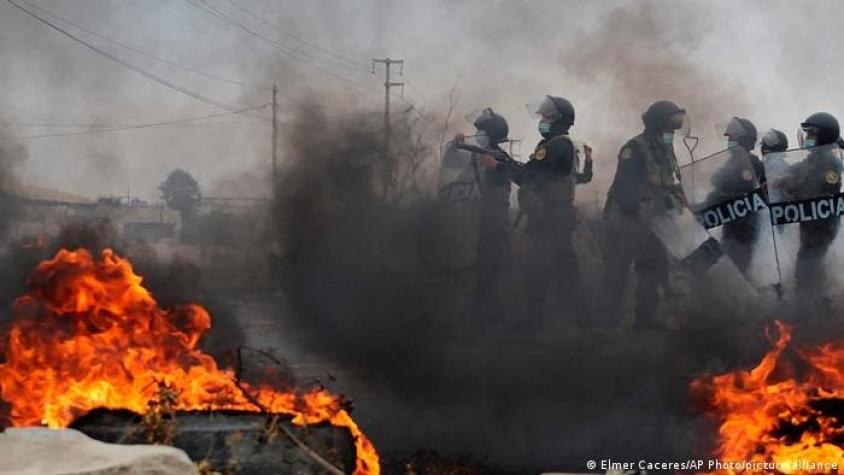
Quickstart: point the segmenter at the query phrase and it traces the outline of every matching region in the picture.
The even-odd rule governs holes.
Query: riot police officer
[[[788,140],[786,135],[781,131],[774,129],[769,129],[763,136],[760,145],[760,149],[763,156],[773,153],[785,152],[788,148]]]
[[[788,168],[788,164],[784,158],[784,154],[788,148],[788,140],[786,135],[781,131],[774,129],[769,129],[763,136],[760,142],[760,148],[763,158],[764,169],[772,172],[775,177],[783,176]],[[770,202],[778,202],[782,200],[778,188],[766,187],[765,191],[765,195]]]
[[[508,140],[509,127],[506,120],[489,107],[467,117],[476,129],[473,143],[467,143],[466,137],[460,134],[449,144],[440,167],[440,197],[445,209],[440,223],[448,240],[445,244],[450,267],[457,267],[457,274],[462,269],[473,268],[475,277],[475,313],[484,315],[498,309],[499,283],[504,259],[507,251],[509,198],[511,188],[509,172],[514,163],[499,146]],[[500,159],[495,159],[493,155],[498,155]]]
[[[576,170],[576,153],[574,145],[568,134],[575,118],[575,112],[571,102],[561,97],[547,95],[535,111],[540,118],[538,129],[542,137],[521,173],[512,175],[514,180],[520,187],[519,194],[520,211],[527,217],[527,249],[525,285],[527,324],[533,327],[542,324],[548,287],[555,282],[561,302],[570,302],[578,322],[584,324],[591,320],[589,301],[583,285],[572,241],[576,220],[574,204],[575,184],[591,182],[592,174],[591,148],[586,147],[583,171]]]
[[[649,227],[647,217],[652,210],[669,200],[684,200],[682,190],[679,186],[679,171],[673,147],[674,133],[683,126],[686,112],[671,101],[657,101],[642,114],[644,132],[629,141],[620,149],[616,173],[608,194],[604,214],[607,226],[606,263],[602,298],[611,319],[617,319],[631,265],[635,266],[637,282],[634,329],[664,328],[654,319],[660,299],[659,290],[667,288],[669,260],[666,248]]]
[[[820,112],[809,116],[801,125],[805,137],[802,146],[810,151],[805,160],[794,165],[786,177],[782,179],[780,186],[790,199],[797,200],[839,194],[841,186],[842,163],[836,147],[822,147],[836,144],[839,140],[840,131],[837,119],[828,113]],[[824,257],[838,233],[840,222],[839,217],[833,213],[828,218],[800,223],[800,242],[795,271],[797,293],[811,301],[822,294],[821,290],[824,280]]]
[[[503,264],[508,247],[508,224],[509,198],[511,189],[510,176],[514,162],[496,160],[491,154],[506,156],[506,152],[500,148],[500,144],[507,141],[509,129],[507,121],[488,107],[473,123],[477,131],[476,140],[481,147],[490,151],[490,154],[481,154],[477,157],[478,171],[477,179],[480,187],[480,203],[479,230],[476,251],[476,281],[475,304],[477,313],[488,315],[499,308],[500,283]]]
[[[730,157],[724,167],[717,171],[712,177],[713,193],[727,198],[740,196],[765,186],[765,176],[764,167],[760,159],[752,152],[757,142],[757,129],[748,119],[733,117],[728,124],[724,133]],[[752,259],[753,251],[760,229],[758,213],[751,213],[746,216],[727,223],[723,225],[722,245],[724,250],[742,272],[746,274]]]

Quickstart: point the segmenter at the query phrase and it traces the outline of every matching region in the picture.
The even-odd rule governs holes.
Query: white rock
[[[55,430],[43,428],[27,428],[23,429],[9,428],[0,434],[0,475],[185,475],[198,474],[196,467],[182,450],[168,446],[107,444],[93,439],[76,430],[70,429]]]

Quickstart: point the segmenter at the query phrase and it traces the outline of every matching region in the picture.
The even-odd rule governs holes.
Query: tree
[[[162,183],[158,187],[167,206],[180,212],[182,217],[183,221],[192,221],[195,217],[197,213],[201,199],[201,193],[198,182],[187,172],[181,169],[177,169],[172,171]]]

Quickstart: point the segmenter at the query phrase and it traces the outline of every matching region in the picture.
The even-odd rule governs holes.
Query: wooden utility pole
[[[274,83],[272,90],[272,142],[271,146],[272,154],[272,187],[271,189],[273,198],[277,198],[277,147],[278,133],[277,110],[277,98],[278,86]]]
[[[384,125],[383,164],[383,171],[382,184],[385,197],[389,196],[390,189],[392,185],[392,167],[389,159],[390,137],[391,128],[390,125],[390,91],[392,87],[401,87],[403,95],[404,83],[400,82],[393,82],[391,79],[391,65],[396,64],[400,66],[399,75],[403,75],[403,60],[395,60],[388,58],[382,59],[373,59],[372,70],[375,73],[376,64],[385,64],[385,82],[384,80],[385,94]]]

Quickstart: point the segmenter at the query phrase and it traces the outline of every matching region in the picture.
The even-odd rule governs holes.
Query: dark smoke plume
[[[521,270],[518,251],[524,236],[514,234],[499,322],[471,320],[472,270],[455,270],[436,265],[449,257],[435,242],[443,228],[429,173],[413,189],[403,188],[401,200],[384,199],[381,173],[382,134],[379,115],[349,114],[331,122],[337,111],[300,108],[296,121],[309,127],[288,131],[285,149],[286,164],[274,204],[281,250],[279,269],[282,287],[292,307],[285,317],[313,351],[326,355],[373,385],[393,392],[401,409],[379,408],[369,430],[381,449],[391,454],[427,446],[452,455],[465,449],[486,457],[499,467],[582,469],[582,460],[601,457],[619,458],[705,456],[712,447],[715,431],[710,421],[690,411],[686,385],[695,374],[753,362],[766,345],[759,324],[737,322],[731,310],[715,303],[703,292],[668,304],[664,312],[689,322],[686,328],[669,336],[567,331],[544,336],[518,337],[499,323],[516,319],[520,305]],[[557,59],[571,75],[565,81],[590,92],[591,101],[581,109],[583,116],[601,115],[604,126],[588,133],[601,154],[596,183],[580,192],[605,192],[614,171],[615,154],[624,142],[642,130],[640,115],[652,101],[671,98],[689,110],[695,123],[711,124],[746,110],[742,89],[699,67],[691,54],[695,40],[709,25],[683,21],[690,12],[683,7],[661,9],[649,3],[613,9],[596,29],[565,43]],[[417,144],[425,158],[422,171],[437,167],[439,135],[416,127],[394,127],[394,145]],[[410,433],[397,438],[396,425],[413,427]],[[587,218],[587,224],[599,235],[602,223]],[[571,324],[558,314],[561,328]],[[581,253],[583,263],[596,257]],[[495,106],[495,95],[488,94],[490,105]],[[717,150],[718,137],[709,143]]]
[[[381,117],[355,113],[331,124],[331,133],[326,135],[323,115],[309,108],[302,110],[300,120],[314,126],[289,132],[285,154],[286,160],[274,205],[281,252],[277,270],[291,310],[282,316],[308,349],[358,373],[365,383],[393,395],[402,409],[360,407],[379,414],[368,427],[380,448],[388,454],[405,454],[415,447],[430,447],[451,455],[464,448],[503,467],[577,467],[575,460],[598,456],[665,456],[707,449],[707,438],[687,434],[710,434],[699,425],[705,422],[686,413],[686,379],[717,356],[730,361],[742,356],[748,342],[721,341],[716,345],[694,344],[703,327],[711,335],[722,335],[723,327],[697,325],[694,330],[667,338],[651,335],[628,339],[620,336],[562,331],[545,337],[516,335],[506,329],[518,317],[522,274],[517,252],[509,260],[498,321],[472,319],[472,270],[448,268],[449,250],[437,245],[437,236],[444,232],[440,205],[432,198],[430,182],[421,179],[417,190],[400,190],[401,200],[385,198],[382,192],[382,135],[376,126]],[[396,124],[393,138],[397,144],[418,144],[422,150],[437,150],[423,145],[437,140],[408,124]],[[396,437],[396,425],[414,426],[413,434]],[[572,322],[556,313],[560,327]],[[516,233],[513,247],[518,248],[523,237]],[[424,161],[436,163],[435,155]]]

